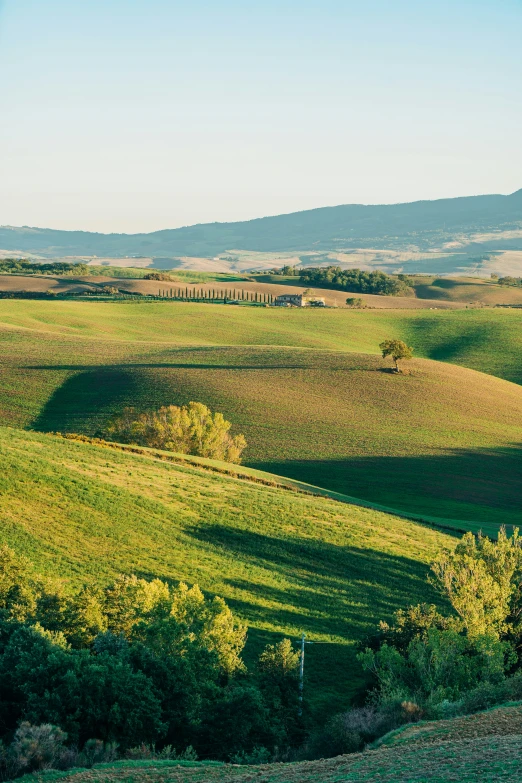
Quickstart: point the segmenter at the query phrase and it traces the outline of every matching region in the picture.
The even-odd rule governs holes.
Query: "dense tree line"
[[[23,274],[58,275],[66,276],[71,275],[77,275],[81,276],[89,274],[89,268],[86,264],[80,263],[57,262],[47,263],[36,263],[24,260],[14,259],[0,260],[0,274],[11,274],[18,273]]]
[[[296,276],[300,276],[302,272],[302,269],[292,265],[286,265],[280,268],[274,268],[270,273],[274,275],[281,276],[289,276],[293,277]]]
[[[226,420],[220,412],[212,413],[208,407],[201,403],[191,402],[186,406],[164,406],[156,410],[140,412],[131,407],[126,407],[121,413],[110,420],[105,428],[100,434],[106,439],[124,443],[129,443],[236,463],[240,463],[241,455],[247,444],[243,435],[232,436],[230,433],[231,423]]]
[[[343,269],[337,266],[326,266],[328,267],[308,268],[301,271],[300,279],[303,284],[321,287],[331,288],[358,293],[375,294],[394,296],[414,296],[414,289],[410,286],[411,281],[405,275],[392,276],[380,271],[365,271],[358,269]]]
[[[158,579],[149,581],[132,576],[119,576],[103,590],[89,582],[73,595],[35,574],[30,563],[5,546],[0,551],[0,740],[0,762],[3,746],[25,734],[55,727],[67,735],[67,742],[82,749],[88,741],[118,744],[119,752],[143,744],[183,749],[191,745],[202,758],[229,759],[237,753],[250,754],[258,747],[270,752],[300,743],[303,729],[298,714],[298,658],[287,639],[266,648],[253,671],[248,671],[242,659],[247,630],[220,597],[205,597],[198,586],[189,587],[182,583],[174,587]]]

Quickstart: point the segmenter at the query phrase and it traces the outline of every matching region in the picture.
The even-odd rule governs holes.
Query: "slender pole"
[[[299,692],[299,709],[298,713],[301,717],[302,713],[303,696],[304,682],[304,667],[305,645],[305,634],[303,631],[301,639],[301,648],[300,669]]]

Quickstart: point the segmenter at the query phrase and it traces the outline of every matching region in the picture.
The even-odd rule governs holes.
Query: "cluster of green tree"
[[[300,276],[302,273],[302,269],[296,267],[292,265],[285,265],[281,268],[275,268],[271,270],[271,274],[281,276]]]
[[[176,281],[176,278],[173,278],[170,274],[159,272],[151,272],[144,275],[142,279],[146,280],[165,281],[172,282]]]
[[[0,274],[28,274],[51,275],[60,275],[64,276],[77,275],[81,276],[89,274],[89,268],[86,264],[80,263],[57,262],[49,263],[36,263],[24,260],[14,259],[0,260]]]
[[[510,538],[502,528],[496,541],[480,535],[466,534],[453,552],[444,552],[432,565],[431,581],[449,602],[454,611],[451,615],[443,615],[433,606],[420,605],[397,613],[393,624],[381,623],[379,632],[359,655],[362,665],[374,676],[379,699],[384,702],[396,699],[412,701],[425,710],[446,703],[455,703],[476,688],[501,685],[508,676],[522,671],[522,542],[517,529]]]
[[[45,292],[31,291],[0,291],[0,299],[49,299],[56,299],[58,295],[53,290],[49,290]]]
[[[85,291],[77,292],[77,295],[95,295],[112,296],[116,296],[122,293],[127,293],[122,290],[114,286],[106,285],[105,286],[101,286],[91,289]]]
[[[505,277],[499,277],[497,281],[501,286],[522,287],[522,277],[503,276]]]
[[[240,464],[241,455],[247,444],[246,440],[242,434],[235,436],[230,435],[231,423],[225,419],[221,413],[212,413],[208,407],[199,402],[191,402],[186,406],[164,406],[157,410],[141,412],[131,407],[126,407],[121,414],[111,419],[100,435],[105,439],[194,455]]]
[[[365,271],[358,269],[343,269],[337,266],[326,266],[328,267],[309,268],[301,271],[300,277],[302,284],[331,288],[360,293],[394,296],[414,296],[414,289],[410,286],[411,280],[404,275],[392,276],[380,271]]]
[[[182,583],[175,587],[157,579],[149,581],[132,576],[120,576],[103,590],[90,583],[68,596],[60,585],[50,584],[35,574],[30,563],[5,546],[0,549],[0,734],[0,761],[9,743],[38,730],[45,736],[47,723],[66,733],[69,744],[83,749],[89,740],[118,744],[121,753],[143,743],[171,749],[193,747],[201,758],[228,759],[238,753],[251,754],[255,748],[285,748],[300,743],[303,723],[298,714],[298,656],[287,639],[265,648],[253,670],[248,672],[241,656],[246,637],[246,627],[237,620],[221,597],[206,598],[197,585],[190,588]]]
[[[431,581],[454,612],[442,614],[434,605],[417,605],[397,612],[392,623],[381,622],[379,630],[360,645],[359,660],[370,676],[367,704],[332,717],[307,740],[307,752],[310,757],[330,756],[359,751],[366,745],[394,728],[423,718],[438,719],[467,714],[507,702],[522,700],[522,542],[517,529],[509,539],[501,529],[497,541],[467,533],[452,552],[443,552],[432,565]]]

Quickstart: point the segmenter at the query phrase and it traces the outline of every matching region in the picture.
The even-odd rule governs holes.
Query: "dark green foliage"
[[[300,277],[302,283],[306,285],[313,285],[322,287],[369,294],[379,294],[391,296],[414,296],[414,291],[405,281],[380,271],[369,272],[356,269],[344,270],[340,267],[334,266],[311,268],[303,270]]]
[[[143,276],[143,280],[150,280],[163,281],[172,282],[177,280],[174,278],[170,275],[166,273],[158,272],[149,272]]]
[[[0,261],[0,274],[23,274],[54,275],[64,275],[62,276],[76,275],[81,276],[89,274],[90,270],[86,264],[78,263],[59,262],[47,263],[42,264],[18,259],[6,259]]]
[[[369,743],[400,726],[419,719],[420,711],[413,705],[407,702],[402,703],[398,701],[379,705],[370,704],[335,715],[322,726],[314,732],[303,749],[303,755],[308,758],[331,757],[360,751]]]
[[[277,737],[277,743],[280,747],[290,737],[292,745],[298,745],[303,738],[303,721],[296,722],[296,716],[301,712],[298,697],[298,686],[300,654],[294,650],[289,639],[284,639],[276,645],[268,645],[260,656],[258,664],[260,679],[260,686],[264,696],[265,702],[270,707],[271,721],[271,733]]]
[[[261,675],[248,674],[241,657],[247,631],[234,617],[221,597],[205,598],[197,586],[171,588],[166,582],[120,576],[102,592],[89,584],[72,596],[32,574],[29,564],[6,547],[1,550],[0,577],[0,738],[10,738],[22,721],[34,728],[49,724],[67,733],[68,741],[80,747],[94,737],[105,743],[117,743],[122,750],[144,744],[183,747],[193,745],[205,755],[225,759],[238,752],[250,752],[257,746],[287,745],[298,740],[296,660],[287,640],[277,647],[280,654]],[[265,660],[273,659],[274,648],[266,649]]]
[[[261,693],[258,688],[249,683],[233,683],[225,689],[220,699],[210,700],[206,706],[200,729],[200,741],[204,757],[222,759],[243,751],[252,751],[254,747],[267,744],[273,745],[270,711],[264,701]]]
[[[300,276],[302,273],[302,269],[296,267],[291,265],[285,265],[282,267],[271,270],[270,274],[281,276]]]

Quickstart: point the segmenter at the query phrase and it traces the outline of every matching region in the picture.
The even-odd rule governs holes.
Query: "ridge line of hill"
[[[454,239],[456,235],[485,229],[495,231],[522,227],[522,189],[508,195],[484,195],[380,205],[345,204],[227,223],[205,223],[138,234],[104,234],[97,232],[56,230],[33,227],[0,227],[0,249],[19,253],[38,253],[46,257],[82,256],[181,257],[203,257],[214,259],[219,254],[236,249],[254,252],[313,251],[346,247],[362,247],[370,240],[394,245],[409,246],[413,243],[425,249],[440,245],[442,240]]]

